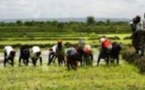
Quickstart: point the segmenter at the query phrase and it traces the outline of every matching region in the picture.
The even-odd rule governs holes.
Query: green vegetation
[[[70,71],[67,70],[66,67],[62,66],[60,67],[55,65],[47,66],[46,65],[34,67],[30,66],[26,67],[18,67],[16,66],[13,68],[8,67],[0,69],[0,85],[1,85],[0,89],[3,90],[83,90],[110,90],[144,90],[145,88],[145,77],[142,75],[137,72],[139,72],[137,68],[133,66],[128,64],[123,61],[123,63],[121,65],[117,66],[112,65],[108,67],[105,65],[100,65],[99,67],[95,66],[91,67],[79,67],[77,71],[72,70]]]
[[[106,20],[106,22],[95,21],[94,17],[90,16],[89,18],[88,16],[86,22],[66,22],[48,21],[44,22],[38,21],[29,21],[23,22],[20,20],[19,20],[14,23],[7,23],[1,22],[0,25],[0,34],[1,32],[0,39],[0,48],[2,48],[7,45],[11,45],[15,47],[19,47],[20,45],[27,44],[31,46],[36,45],[38,45],[42,47],[53,46],[51,45],[55,44],[58,39],[62,39],[63,40],[65,44],[70,43],[77,43],[80,38],[84,38],[88,41],[87,42],[94,46],[98,46],[99,45],[99,41],[100,36],[104,35],[109,37],[110,38],[115,41],[121,42],[125,44],[130,44],[129,39],[124,40],[123,38],[130,37],[130,33],[131,33],[130,27],[127,22],[111,22],[110,20]],[[112,33],[112,35],[109,34]]]
[[[26,66],[21,67],[15,66],[14,68],[8,67],[5,68],[1,67],[0,70],[0,90],[83,90],[138,90],[145,90],[145,78],[143,74],[140,74],[138,68],[130,64],[129,64],[122,60],[120,66],[113,65],[107,66],[103,64],[98,67],[97,66],[83,67],[78,67],[78,71],[70,70],[69,72],[65,66],[60,66],[60,67],[55,64],[50,66],[46,66],[46,62],[42,67],[40,66],[35,67],[31,66],[25,67]],[[109,38],[113,41],[116,41],[125,44],[130,44],[131,42],[130,38],[131,34],[130,26],[125,22],[111,22],[109,19],[105,22],[99,22],[95,21],[93,17],[89,16],[87,19],[86,23],[80,22],[64,22],[50,21],[46,22],[30,21],[23,22],[19,20],[15,23],[8,23],[0,22],[0,50],[6,45],[11,45],[17,48],[24,44],[30,45],[30,46],[34,45],[38,45],[45,48],[51,46],[56,43],[57,39],[62,39],[65,45],[74,44],[72,43],[77,43],[80,38],[85,38],[87,42],[96,47],[100,45],[99,40],[100,37],[105,36]]]
[[[55,32],[57,33],[46,33],[46,34],[41,32],[40,33],[32,34],[31,33],[31,37],[29,37],[30,33],[27,34],[27,36],[23,35],[22,36],[18,34],[14,34],[16,35],[10,33],[9,36],[9,37],[4,36],[2,37],[1,35],[0,42],[0,48],[4,47],[6,45],[13,45],[15,47],[19,47],[19,46],[24,44],[33,45],[37,45],[41,46],[46,47],[54,45],[57,41],[58,39],[62,39],[64,43],[65,44],[69,43],[73,44],[74,43],[78,43],[78,40],[82,38],[85,38],[87,43],[89,43],[94,46],[96,46],[100,45],[99,40],[100,37],[104,35],[100,34],[90,33],[89,34],[85,33],[74,33],[68,34],[70,33],[64,33],[66,34],[59,32],[61,33]],[[110,34],[105,34],[105,36],[106,36],[113,40],[114,41],[121,42],[125,44],[130,44],[131,42],[131,40],[129,39],[125,39],[127,40],[123,39],[127,36],[130,36],[130,34],[116,34],[108,35]],[[55,34],[53,37],[52,34]],[[48,36],[45,36],[46,35]]]
[[[66,22],[48,21],[44,22],[40,21],[28,21],[22,22],[24,21],[19,20],[13,23],[10,23],[0,22],[0,34],[1,32],[0,39],[0,49],[4,49],[2,48],[7,45],[11,45],[15,48],[19,48],[21,45],[26,44],[31,45],[29,46],[37,45],[45,48],[54,45],[57,41],[58,39],[62,39],[64,43],[64,44],[68,46],[72,44],[77,43],[80,38],[85,38],[87,42],[88,43],[95,47],[99,46],[100,45],[99,38],[103,36],[107,36],[109,38],[113,40],[111,41],[116,41],[125,44],[130,44],[130,38],[131,32],[130,27],[128,24],[128,22],[112,22],[108,19],[104,22],[99,21],[95,21],[94,17],[90,16],[88,16],[86,22]]]

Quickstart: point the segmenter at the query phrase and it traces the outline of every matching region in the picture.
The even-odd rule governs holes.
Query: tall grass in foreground
[[[119,66],[112,65],[108,66],[104,65],[100,65],[99,67],[95,66],[89,67],[79,67],[77,71],[72,70],[68,71],[65,66],[60,66],[60,67],[56,65],[46,66],[46,65],[34,67],[30,66],[26,67],[19,67],[15,66],[14,68],[8,67],[4,68],[0,68],[0,90],[145,90],[145,76],[138,73],[139,72],[137,68],[123,61]]]

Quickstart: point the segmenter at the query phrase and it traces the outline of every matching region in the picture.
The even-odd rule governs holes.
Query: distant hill
[[[20,20],[24,22],[27,21],[52,21],[65,22],[72,22],[70,21],[77,22],[86,22],[86,19],[88,18],[40,18],[30,19],[26,19],[22,18],[24,19],[0,19],[0,22],[17,22],[15,21]],[[108,19],[112,22],[129,22],[130,20],[131,19],[123,18],[95,18],[96,21],[100,21],[104,22]]]

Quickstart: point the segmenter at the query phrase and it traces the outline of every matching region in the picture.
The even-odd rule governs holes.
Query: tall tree
[[[94,24],[95,24],[95,18],[93,16],[89,16],[88,18],[87,16],[87,22],[86,20],[87,24],[91,25]]]
[[[21,20],[17,20],[16,23],[18,25],[22,25],[23,24]]]

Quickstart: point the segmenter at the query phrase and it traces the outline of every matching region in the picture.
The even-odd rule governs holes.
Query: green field
[[[118,66],[114,65],[107,66],[103,64],[101,64],[98,68],[97,66],[89,67],[79,67],[77,71],[72,70],[70,71],[67,70],[66,67],[62,66],[60,67],[56,65],[46,66],[46,65],[34,67],[30,66],[26,67],[18,67],[16,66],[13,68],[8,67],[4,68],[0,68],[0,85],[1,85],[0,89],[3,90],[83,90],[81,89],[86,90],[144,90],[145,88],[145,79],[144,75],[139,74],[139,72],[137,68],[123,61],[123,63],[122,64]]]
[[[72,33],[56,32],[51,33],[53,32],[48,33],[42,32],[40,33],[33,34],[27,33],[30,34],[26,36],[25,35],[21,35],[21,33],[14,33],[16,34],[8,33],[2,33],[5,35],[1,35],[0,42],[0,46],[2,47],[8,45],[19,46],[24,44],[33,45],[44,45],[45,47],[50,46],[51,46],[56,43],[58,39],[62,39],[65,45],[65,43],[78,43],[79,39],[84,38],[86,39],[86,42],[92,45],[97,45],[101,44],[99,42],[99,38],[103,36],[110,37],[116,37],[120,38],[120,40],[116,39],[112,39],[112,41],[115,41],[120,42],[126,44],[132,43],[130,39],[125,39],[123,38],[128,37],[131,35],[129,34],[104,34],[88,33]],[[30,35],[31,35],[32,36],[28,36]]]
[[[67,66],[58,66],[58,64],[55,64],[48,66],[44,62],[43,66],[39,66],[35,67],[31,66],[25,67],[26,66],[18,67],[16,63],[15,67],[8,67],[4,68],[2,65],[0,68],[0,90],[145,90],[145,77],[144,75],[139,73],[139,69],[131,64],[129,64],[125,61],[121,59],[121,64],[118,66],[112,64],[109,66],[104,65],[106,64],[101,64],[99,67],[95,66],[85,67],[80,65],[76,71],[72,70],[68,71],[66,67]],[[24,24],[19,26],[19,25],[11,23],[3,25],[0,26],[0,49],[1,53],[4,46],[9,45],[11,45],[18,50],[20,46],[26,44],[31,46],[36,45],[37,45],[43,48],[42,50],[56,44],[56,43],[58,39],[62,39],[64,44],[70,43],[71,44],[78,43],[78,39],[85,38],[86,42],[90,44],[95,48],[94,46],[100,45],[99,40],[100,37],[105,36],[109,38],[113,41],[117,41],[118,42],[123,44],[121,45],[127,44],[131,44],[131,40],[130,39],[126,39],[124,38],[129,38],[131,36],[130,27],[124,23],[114,23],[108,24],[108,25],[104,23],[99,25],[100,24],[92,25],[88,25],[84,23],[60,23],[56,23],[56,25],[52,25],[53,23],[52,22],[48,22],[48,23],[31,26],[24,25]],[[98,50],[96,49],[92,49],[96,52]],[[64,25],[60,27],[61,24]]]
[[[126,24],[128,23],[118,24],[113,23],[109,25],[101,24],[103,25],[87,25],[83,23],[57,23],[54,25],[50,22],[48,23],[46,23],[38,25],[31,26],[23,25],[9,24],[3,25],[5,26],[0,26],[0,34],[1,32],[0,39],[0,48],[2,48],[7,45],[12,45],[17,48],[24,44],[27,44],[32,46],[35,45],[43,46],[44,47],[51,46],[56,43],[58,39],[62,39],[64,41],[64,45],[66,43],[77,43],[80,38],[85,38],[87,42],[88,43],[94,46],[99,45],[99,38],[104,35],[109,37],[110,38],[117,37],[121,40],[115,39],[111,39],[114,41],[121,42],[125,44],[129,44],[130,42],[130,40],[129,39],[125,39],[123,38],[130,37],[130,27]],[[61,28],[60,29],[59,24],[63,24],[63,28]],[[103,33],[105,34],[102,34]]]

